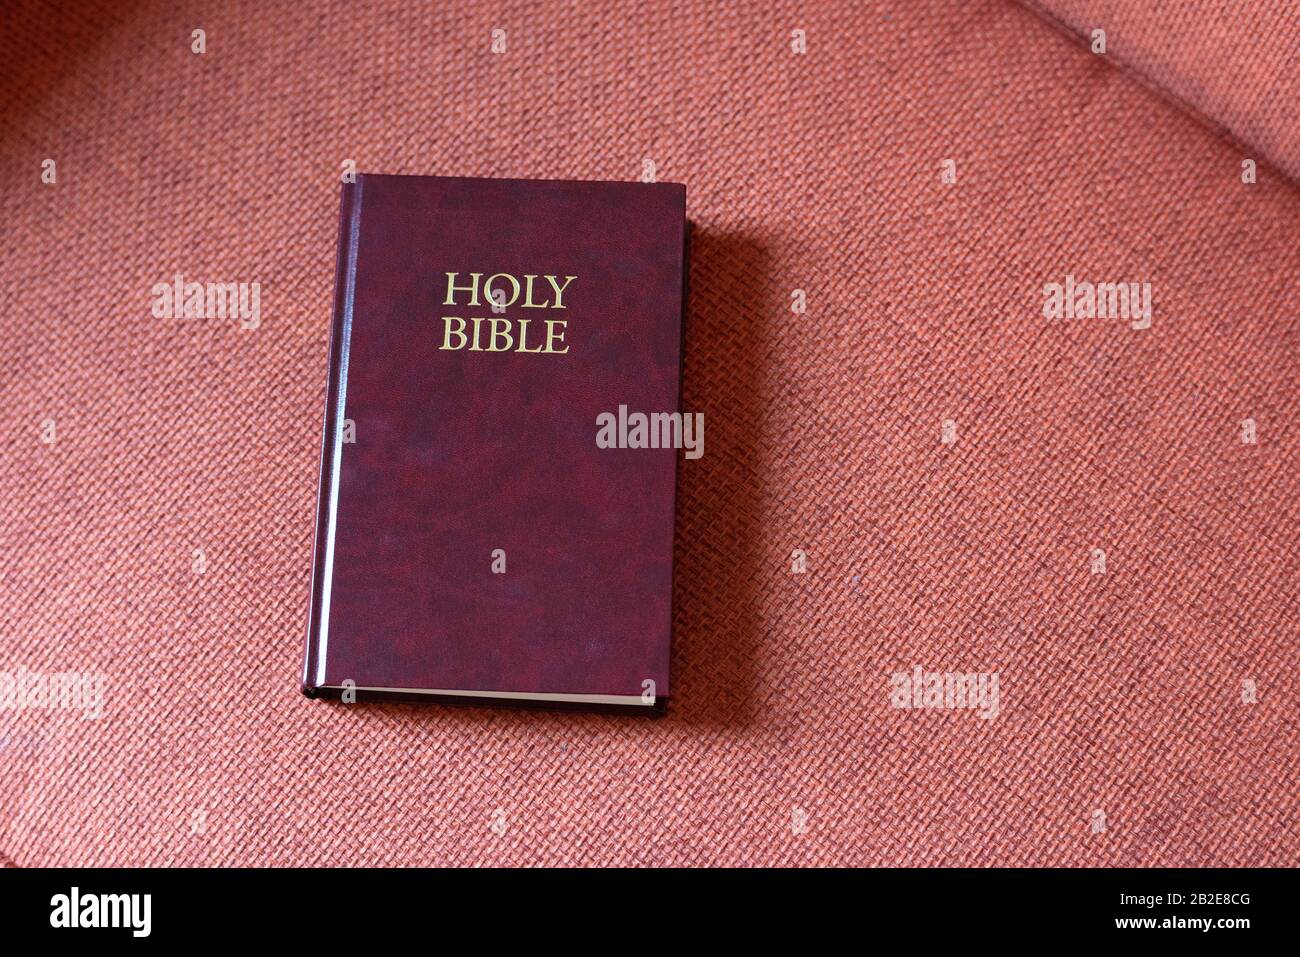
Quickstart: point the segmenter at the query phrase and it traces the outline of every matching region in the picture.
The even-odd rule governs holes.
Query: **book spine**
[[[353,297],[364,177],[358,174],[356,183],[343,183],[340,203],[334,301],[328,355],[328,385],[323,423],[317,507],[313,540],[311,589],[301,688],[305,696],[314,697],[324,680],[324,666],[327,641],[334,529],[336,513],[339,469],[344,425],[348,358],[351,334]]]

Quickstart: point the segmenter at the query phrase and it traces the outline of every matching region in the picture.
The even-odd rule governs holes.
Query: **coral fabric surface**
[[[1288,865],[1298,860],[1297,666],[1300,193],[1284,173],[1296,155],[1295,105],[1262,107],[1296,33],[1221,48],[1239,69],[1202,75],[1207,49],[1126,3],[1107,6],[1135,30],[1114,36],[1116,56],[1097,56],[1040,13],[1010,2],[533,4],[10,5],[0,29],[3,400],[0,404],[0,671],[102,673],[104,716],[38,708],[0,711],[0,857],[19,865],[198,864]],[[672,704],[664,719],[398,704],[342,706],[298,694],[324,396],[340,169],[349,158],[364,172],[636,180],[651,159],[661,180],[685,183],[693,227],[683,406],[706,415],[705,456],[680,463]],[[151,287],[180,274],[191,280],[261,283],[261,323],[153,317]],[[1044,286],[1066,278],[1152,284],[1153,320],[1044,318]],[[999,714],[891,706],[891,675],[926,670],[999,674]],[[1184,110],[1119,56],[1142,48],[1203,96]],[[1255,142],[1264,147],[1255,184],[1240,177]]]
[[[1209,123],[1233,135],[1288,173],[1293,180],[1300,178],[1300,4],[1292,0],[1150,0],[1040,0],[1035,4],[1043,13],[1084,38],[1091,45],[1094,30],[1104,31],[1108,54]]]

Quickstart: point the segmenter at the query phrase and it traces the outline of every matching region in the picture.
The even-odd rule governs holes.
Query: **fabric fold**
[[[1168,95],[1213,127],[1257,154],[1243,157],[1268,162],[1295,183],[1300,183],[1300,10],[1289,0],[1254,0],[1246,4],[1196,0],[1138,3],[1121,0],[1023,0],[1027,6],[1094,47],[1094,30],[1105,31],[1105,55],[1149,85]]]

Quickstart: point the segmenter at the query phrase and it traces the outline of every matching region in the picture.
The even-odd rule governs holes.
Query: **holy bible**
[[[336,282],[302,691],[310,696],[423,698],[662,710],[669,688],[676,452],[669,443],[598,443],[599,423],[626,409],[667,416],[679,412],[686,227],[684,186],[673,184],[478,179],[360,174],[342,187]]]

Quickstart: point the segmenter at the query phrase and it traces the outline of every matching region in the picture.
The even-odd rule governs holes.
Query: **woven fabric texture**
[[[1296,156],[1293,113],[1243,110],[1261,125],[1199,119],[1027,8],[1010,2],[573,4],[9,4],[0,27],[3,399],[0,403],[0,671],[102,673],[103,717],[50,707],[0,711],[0,856],[20,865],[193,864],[1286,865],[1298,860],[1297,575],[1300,192],[1262,157],[1255,184],[1240,178],[1250,133]],[[706,414],[705,456],[680,463],[672,706],[663,720],[491,709],[311,702],[298,694],[333,284],[338,183],[345,160],[373,172],[636,180],[652,160],[659,179],[686,183],[693,226],[683,408]],[[198,282],[260,282],[260,324],[153,316],[151,287],[180,275]],[[1076,280],[1151,283],[1151,328],[1120,318],[1045,319],[1044,286]],[[999,674],[999,713],[892,707],[892,675],[924,671]],[[1271,72],[1240,69],[1244,104],[1264,103]],[[1257,47],[1234,43],[1226,52],[1248,68]]]
[[[1032,5],[1090,45],[1104,38],[1107,56],[1113,57],[1134,75],[1173,98],[1211,126],[1238,138],[1257,159],[1266,158],[1295,180],[1300,178],[1300,7],[1292,0],[1146,0],[1037,0]]]

